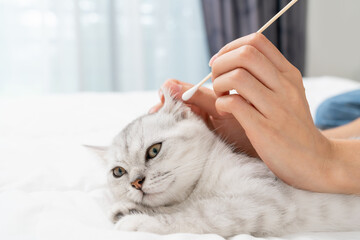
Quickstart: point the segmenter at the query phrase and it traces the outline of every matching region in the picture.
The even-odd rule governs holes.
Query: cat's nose
[[[143,184],[145,180],[145,177],[139,177],[141,178],[137,178],[135,181],[131,182],[131,186],[137,189],[137,190],[141,190]]]

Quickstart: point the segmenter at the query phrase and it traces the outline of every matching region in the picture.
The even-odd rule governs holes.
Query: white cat
[[[106,161],[109,186],[116,200],[112,210],[114,219],[119,218],[116,224],[116,229],[130,231],[142,231],[166,234],[181,232],[196,233],[214,233],[226,237],[244,233],[260,236],[277,236],[289,233],[308,231],[343,231],[360,230],[360,196],[313,193],[296,189],[284,183],[273,174],[262,161],[245,155],[233,152],[231,148],[205,126],[203,121],[190,111],[187,106],[172,99],[169,93],[165,93],[165,105],[159,112],[143,116],[132,122],[117,135],[109,148],[96,148]]]

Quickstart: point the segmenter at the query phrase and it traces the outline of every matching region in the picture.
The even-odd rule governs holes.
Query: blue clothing
[[[339,126],[346,124],[360,117],[360,89],[353,91],[349,92],[333,97],[329,98],[322,103],[317,110],[315,118],[315,123],[318,128],[323,129],[333,128]]]

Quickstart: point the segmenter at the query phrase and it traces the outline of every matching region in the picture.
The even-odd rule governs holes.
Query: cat
[[[165,100],[164,106],[156,113],[144,115],[130,123],[115,137],[111,146],[103,148],[99,147],[95,149],[105,162],[107,170],[108,184],[115,200],[111,210],[116,229],[127,231],[141,231],[162,234],[179,233],[213,233],[226,237],[242,234],[251,234],[255,236],[279,236],[292,233],[310,231],[345,231],[360,230],[360,196],[316,193],[296,189],[284,183],[273,174],[261,160],[237,153],[230,146],[208,129],[205,123],[182,102],[174,100],[169,91],[164,90]]]

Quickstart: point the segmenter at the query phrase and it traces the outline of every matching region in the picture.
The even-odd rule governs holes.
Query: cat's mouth
[[[142,198],[142,203],[144,200],[144,198],[150,198],[162,193],[164,192],[151,193],[143,192],[142,195],[143,193]]]
[[[148,196],[160,194],[165,192],[167,190],[157,191],[152,191],[146,190],[142,190],[143,197],[144,196]]]
[[[156,188],[152,188],[148,189],[146,188],[141,190],[141,195],[142,193],[141,200],[141,204],[152,206],[153,204],[157,205],[159,200],[164,200],[168,197],[166,197],[166,193],[167,193],[169,188],[175,183],[175,178],[165,187],[167,188],[160,188],[162,189]]]
[[[138,203],[143,205],[145,206],[152,207],[153,205],[154,200],[158,199],[161,194],[165,192],[148,193],[150,192],[141,191],[142,196],[141,197],[139,202]]]
[[[171,185],[176,181],[174,180],[171,182],[170,183],[165,190],[160,190],[162,191],[156,190],[153,191],[149,190],[144,190],[144,189],[141,191],[143,195],[142,197],[144,198],[145,197],[151,197],[165,193],[168,188],[172,186]]]

